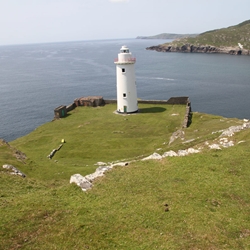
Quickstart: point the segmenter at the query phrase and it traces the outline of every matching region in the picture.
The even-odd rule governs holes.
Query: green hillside
[[[115,105],[111,104],[99,108],[79,107],[69,113],[67,117],[42,125],[31,133],[8,144],[0,140],[0,167],[4,164],[12,164],[26,174],[25,178],[13,175],[6,169],[0,169],[0,249],[37,249],[41,250],[98,249],[141,250],[164,249],[250,249],[250,150],[250,131],[242,120],[197,113],[192,113],[192,124],[187,128],[182,128],[186,107],[181,105],[165,105],[139,104],[140,113],[131,115],[114,115]],[[125,167],[116,167],[94,182],[93,188],[84,193],[76,184],[69,184],[70,175],[78,173],[84,175],[94,172],[97,167],[95,163],[99,161],[109,162],[124,160],[136,160]],[[141,161],[140,159],[155,152],[162,154],[170,150],[184,150],[192,147],[198,149],[200,153],[176,157],[167,157],[160,160]],[[245,127],[239,132],[222,136],[223,131],[231,126]],[[58,147],[63,138],[66,142],[50,161],[47,157],[52,149]],[[234,144],[234,146],[217,149],[208,147],[217,143]],[[169,143],[174,134],[176,136],[174,142]]]
[[[192,44],[198,46],[196,45],[223,47],[238,47],[238,43],[241,43],[244,47],[244,49],[250,50],[250,20],[241,23],[237,25],[226,28],[219,29],[205,32],[195,37],[184,38],[173,41],[171,44],[175,46],[181,46],[184,44]]]

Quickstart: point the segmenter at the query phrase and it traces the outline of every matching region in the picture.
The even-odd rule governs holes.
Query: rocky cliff
[[[250,51],[245,49],[242,49],[238,47],[218,47],[206,45],[207,46],[199,45],[185,44],[181,46],[177,46],[170,44],[163,44],[161,45],[153,46],[145,48],[148,50],[154,50],[160,52],[174,52],[193,53],[218,53],[236,55],[250,55]]]

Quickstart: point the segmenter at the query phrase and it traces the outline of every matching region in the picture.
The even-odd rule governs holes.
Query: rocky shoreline
[[[218,53],[222,54],[241,55],[250,55],[250,51],[245,49],[241,49],[237,47],[218,47],[207,45],[206,46],[200,45],[185,44],[181,46],[177,46],[170,44],[162,44],[160,45],[147,47],[146,49],[149,50],[154,50],[160,52],[173,52],[192,53]]]

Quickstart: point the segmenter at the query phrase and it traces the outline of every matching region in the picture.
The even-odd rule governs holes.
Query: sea
[[[0,138],[10,142],[29,133],[37,127],[52,120],[54,116],[54,109],[61,105],[67,105],[73,102],[75,98],[93,95],[103,96],[104,99],[116,99],[116,70],[114,61],[122,45],[127,45],[132,53],[136,58],[135,68],[138,98],[149,100],[167,100],[171,97],[178,96],[188,96],[191,102],[192,110],[231,118],[250,119],[250,56],[237,56],[218,54],[172,53],[165,53],[146,50],[146,47],[171,41],[169,40],[125,39],[116,39],[112,40],[101,40],[53,43],[0,46]]]

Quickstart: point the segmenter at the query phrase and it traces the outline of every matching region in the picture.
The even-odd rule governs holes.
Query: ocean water
[[[127,45],[137,60],[135,65],[137,86],[138,98],[151,100],[155,99],[166,100],[173,96],[189,96],[191,101],[193,111],[204,112],[227,117],[250,118],[250,60],[250,56],[213,55],[205,54],[161,53],[154,51],[146,51],[146,47],[167,42],[163,40],[119,39],[121,40],[86,41],[44,44],[0,46],[0,138],[10,141],[27,134],[40,125],[52,120],[54,115],[54,108],[72,103],[78,97],[92,95],[100,95],[107,99],[116,97],[116,74],[114,61],[122,45]]]

